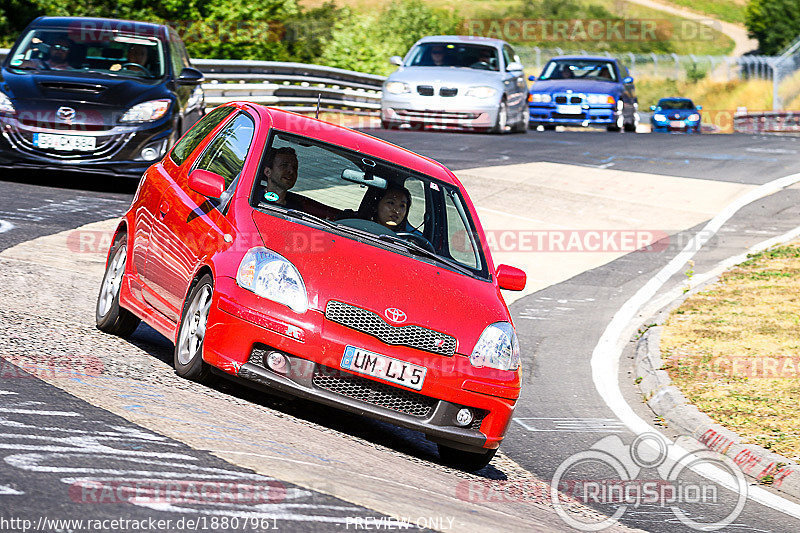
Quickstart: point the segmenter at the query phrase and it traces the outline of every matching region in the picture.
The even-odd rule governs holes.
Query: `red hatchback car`
[[[96,320],[101,331],[129,336],[142,320],[175,342],[174,366],[179,375],[202,382],[212,371],[258,389],[287,393],[417,430],[438,444],[442,461],[473,471],[488,464],[502,440],[520,392],[520,357],[517,337],[500,289],[523,290],[526,274],[510,266],[494,267],[474,208],[457,178],[445,166],[374,137],[307,117],[240,101],[220,106],[196,123],[161,161],[149,168],[116,232],[97,303]]]

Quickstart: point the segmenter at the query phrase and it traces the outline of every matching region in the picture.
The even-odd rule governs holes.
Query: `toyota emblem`
[[[69,123],[75,117],[76,113],[75,109],[67,106],[59,107],[56,113],[57,117],[62,120]]]
[[[407,317],[405,313],[401,310],[396,308],[387,308],[385,311],[385,315],[387,319],[393,322],[398,323],[402,323],[406,321]]]

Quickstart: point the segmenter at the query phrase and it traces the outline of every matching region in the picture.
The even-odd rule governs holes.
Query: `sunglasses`
[[[56,50],[66,51],[70,49],[69,48],[67,45],[63,45],[57,44],[52,46],[53,49]]]

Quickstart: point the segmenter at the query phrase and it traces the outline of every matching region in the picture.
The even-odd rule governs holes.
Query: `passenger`
[[[430,55],[431,53],[431,59],[434,66],[444,66],[445,61],[445,49],[441,46],[434,46],[431,50]]]
[[[404,187],[392,184],[390,184],[377,204],[372,220],[396,232],[401,231],[405,231],[407,218],[411,205],[411,197],[409,191]]]
[[[72,44],[70,40],[66,38],[59,38],[51,45],[49,58],[46,64],[50,69],[61,70],[71,68],[71,65],[67,62],[71,45]]]
[[[259,200],[264,203],[280,205],[289,209],[302,211],[321,218],[332,220],[338,217],[341,212],[324,204],[290,191],[295,185],[298,178],[298,158],[294,149],[290,147],[282,147],[270,150],[267,156],[266,165],[263,172],[265,179],[260,182],[265,188]]]

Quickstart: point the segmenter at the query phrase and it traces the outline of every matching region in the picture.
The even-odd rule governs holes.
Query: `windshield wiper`
[[[434,252],[412,241],[403,239],[392,235],[385,234],[381,234],[376,236],[379,240],[403,246],[409,251],[418,255],[432,259],[437,262],[444,264],[458,271],[467,275],[473,276],[475,274],[470,269],[456,262],[441,256]]]

